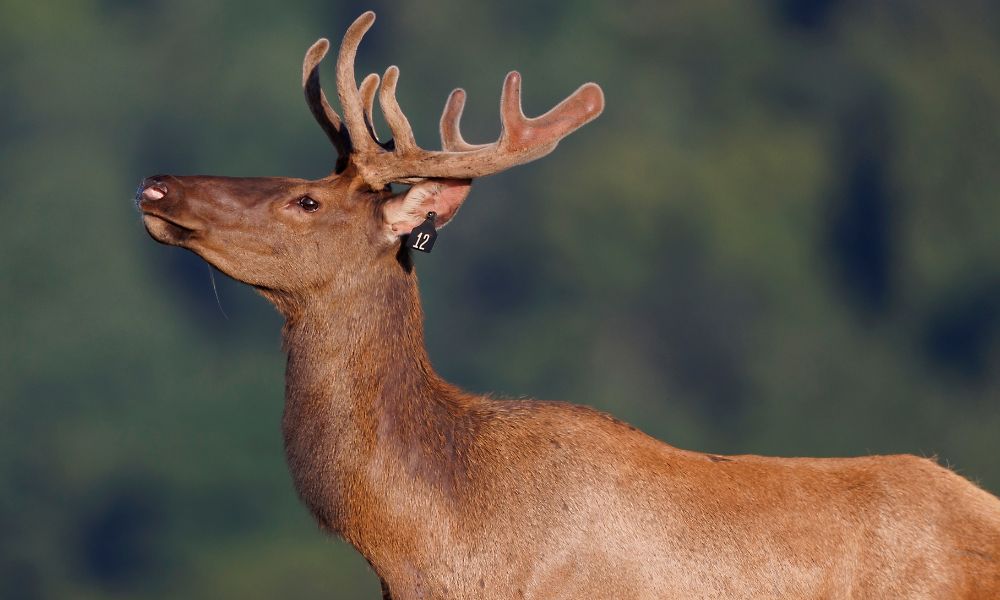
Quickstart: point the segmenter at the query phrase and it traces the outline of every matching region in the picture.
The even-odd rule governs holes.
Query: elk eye
[[[320,206],[319,202],[307,196],[303,196],[298,202],[298,205],[304,210],[308,212],[315,212]]]

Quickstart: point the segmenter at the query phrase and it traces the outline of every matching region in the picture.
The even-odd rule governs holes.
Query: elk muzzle
[[[159,175],[144,179],[136,194],[136,204],[142,214],[144,226],[149,234],[158,242],[171,245],[181,245],[191,237],[198,228],[185,213],[184,206],[184,188],[176,178]]]

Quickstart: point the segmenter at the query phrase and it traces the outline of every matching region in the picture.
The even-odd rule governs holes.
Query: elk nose
[[[168,189],[165,183],[160,179],[155,177],[145,179],[140,187],[139,199],[147,201],[154,201],[162,199],[167,194]]]

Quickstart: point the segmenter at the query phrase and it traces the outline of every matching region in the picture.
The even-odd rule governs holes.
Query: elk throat
[[[299,496],[324,528],[342,534],[354,543],[363,524],[373,522],[394,511],[400,493],[405,493],[414,506],[438,504],[455,498],[465,474],[465,460],[482,400],[464,393],[440,378],[432,368],[424,347],[423,320],[416,277],[407,262],[390,259],[348,289],[327,290],[298,302],[295,314],[287,314],[283,342],[288,355],[286,374],[286,399],[282,425],[286,457]]]

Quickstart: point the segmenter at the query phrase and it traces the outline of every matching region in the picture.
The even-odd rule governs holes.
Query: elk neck
[[[350,537],[356,521],[379,517],[357,512],[387,510],[397,501],[389,497],[402,489],[414,499],[452,496],[460,476],[470,415],[481,400],[463,393],[443,380],[433,371],[424,346],[423,321],[416,276],[407,258],[389,257],[347,285],[325,290],[299,302],[295,311],[285,316],[284,345],[288,355],[283,430],[286,455],[298,493],[323,526]]]

